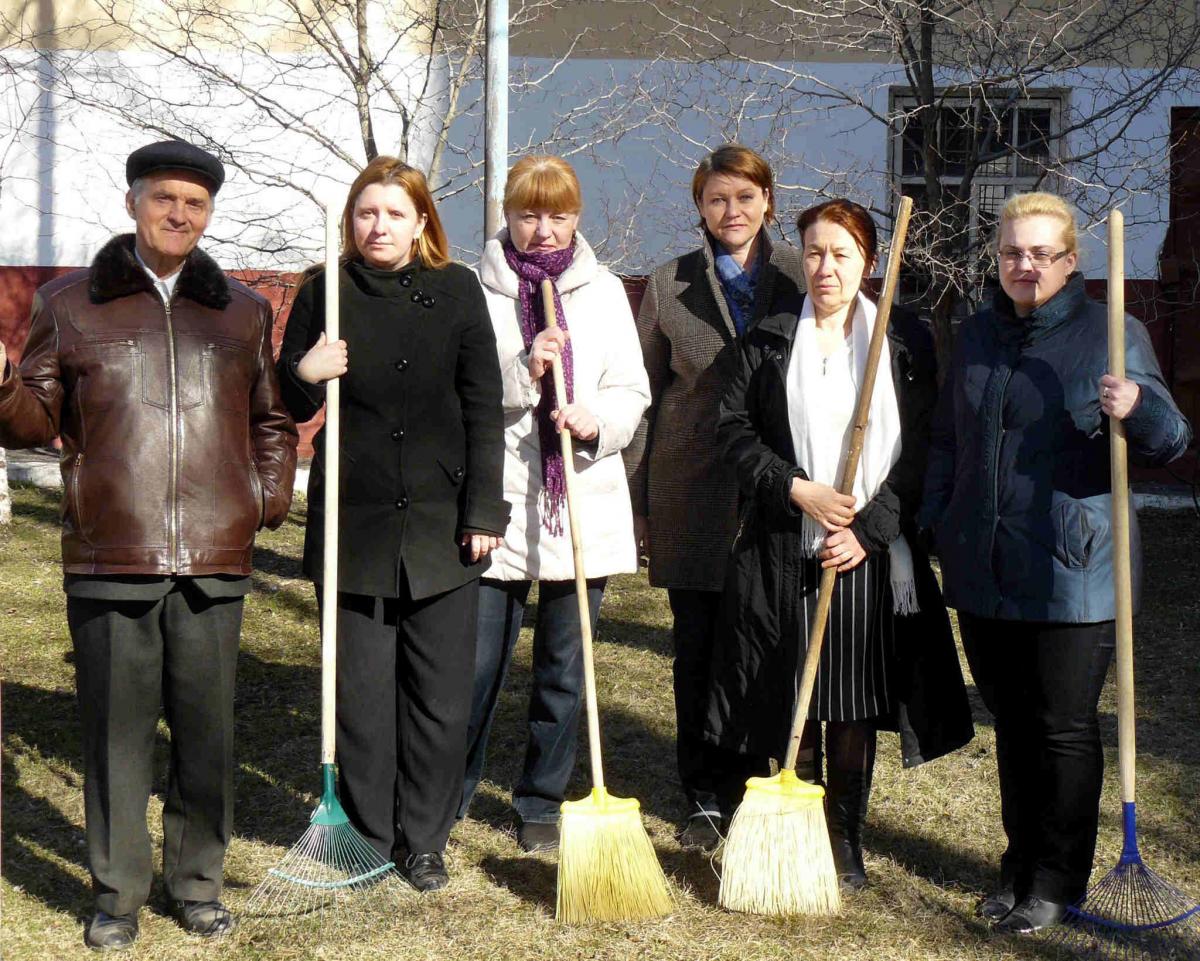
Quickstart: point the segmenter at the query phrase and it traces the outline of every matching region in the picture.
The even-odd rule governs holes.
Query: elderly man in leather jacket
[[[189,144],[171,141],[139,148],[127,160],[126,209],[137,225],[135,234],[114,237],[89,267],[56,279],[37,290],[21,366],[15,371],[0,346],[0,446],[29,447],[62,437],[64,590],[74,651],[83,737],[87,841],[97,912],[85,930],[85,942],[95,949],[127,948],[138,937],[137,916],[151,889],[152,863],[146,813],[160,700],[173,736],[169,780],[163,815],[163,880],[173,913],[187,930],[209,937],[228,933],[235,921],[220,900],[224,854],[231,832],[233,789],[233,698],[243,598],[248,591],[254,533],[281,524],[290,505],[296,459],[297,431],[280,399],[271,350],[272,314],[265,300],[225,275],[196,245],[207,227],[225,173],[218,159]]]

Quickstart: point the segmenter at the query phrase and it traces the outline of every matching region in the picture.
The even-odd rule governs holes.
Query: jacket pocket
[[[208,403],[219,409],[241,412],[248,412],[250,391],[253,382],[255,357],[244,345],[210,340],[203,349],[203,372],[202,395],[200,403]]]
[[[465,476],[465,469],[462,465],[452,462],[448,462],[439,457],[437,461],[447,479],[452,485],[457,486],[461,484]]]
[[[86,540],[83,531],[80,513],[80,491],[81,475],[85,457],[84,452],[79,452],[75,456],[66,490],[64,501],[63,519],[79,533]]]
[[[74,390],[81,420],[86,412],[103,410],[121,403],[128,397],[140,391],[141,366],[138,345],[134,338],[125,336],[90,340],[76,346],[72,352],[69,363],[75,374]]]
[[[266,508],[261,479],[257,469],[252,463],[250,467],[251,485],[260,507],[257,529],[261,530],[266,518]]]
[[[260,483],[253,466],[243,462],[228,461],[221,464],[214,473],[212,517],[212,545],[223,548],[243,548],[252,544],[255,534],[261,525],[263,510]]]
[[[1058,561],[1068,568],[1081,569],[1086,568],[1090,559],[1095,539],[1095,532],[1089,522],[1086,510],[1077,501],[1069,500],[1063,502],[1053,509],[1055,537],[1055,555]]]

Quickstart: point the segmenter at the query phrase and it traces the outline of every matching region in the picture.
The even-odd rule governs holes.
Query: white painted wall
[[[515,89],[511,98],[510,135],[512,145],[538,144],[569,153],[583,184],[586,204],[582,229],[604,257],[625,271],[640,272],[697,244],[689,187],[692,169],[708,148],[734,137],[764,152],[776,164],[781,218],[790,237],[795,217],[821,191],[886,206],[886,130],[864,110],[831,109],[818,96],[820,85],[797,83],[783,93],[729,67],[694,68],[679,65],[587,60],[566,62],[541,89]],[[32,61],[9,57],[17,68],[15,89],[3,100],[4,137],[0,142],[0,264],[16,265],[86,264],[110,234],[129,229],[123,206],[125,156],[131,149],[157,138],[95,110],[71,104],[63,87]],[[274,269],[302,267],[316,259],[320,237],[317,207],[289,184],[309,189],[324,177],[347,184],[355,171],[300,135],[257,128],[252,107],[236,98],[214,103],[186,77],[163,67],[154,57],[126,52],[81,58],[67,83],[101,96],[129,98],[129,81],[172,90],[182,116],[212,132],[213,139],[255,157],[255,164],[273,176],[252,178],[235,171],[220,196],[207,247],[225,266]],[[1121,151],[1108,151],[1098,164],[1126,199],[1127,273],[1130,278],[1154,278],[1170,200],[1164,190],[1146,191],[1166,173],[1170,107],[1189,102],[1184,94],[1159,99],[1134,121]],[[306,89],[270,91],[298,111],[320,109],[323,130],[341,144],[359,143],[351,104],[336,101],[335,79],[311,74]],[[875,64],[823,64],[811,68],[822,85],[858,91],[867,110],[886,112],[889,85],[903,83],[900,71]],[[459,257],[472,261],[482,242],[482,188],[473,185],[443,200],[441,210]],[[1103,229],[1096,228],[1084,238],[1084,268],[1091,277],[1104,275]],[[481,119],[477,112],[454,125],[451,141],[474,150],[482,144]],[[1053,79],[1084,104],[1095,79],[1086,73]],[[445,161],[460,178],[479,157],[449,154]],[[265,75],[269,72],[240,56],[225,58],[222,66]],[[545,70],[545,61],[514,62],[514,74]],[[613,88],[635,88],[644,93],[598,100]],[[1108,187],[1092,190],[1102,208]],[[146,115],[147,123],[164,123],[166,117]],[[428,136],[417,147],[428,154]]]

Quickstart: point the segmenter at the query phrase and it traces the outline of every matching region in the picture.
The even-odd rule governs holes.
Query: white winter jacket
[[[598,419],[599,437],[589,445],[574,443],[575,494],[581,519],[585,571],[588,578],[637,571],[630,500],[620,451],[628,445],[651,396],[633,316],[621,281],[599,263],[582,235],[576,232],[574,259],[557,281],[573,349],[574,402],[587,408]],[[502,253],[508,230],[504,229],[485,245],[479,271],[495,333],[502,376],[505,435],[504,497],[513,507],[502,547],[492,553],[486,577],[503,580],[571,580],[574,572],[567,506],[563,503],[563,533],[554,536],[544,527],[539,513],[542,478],[541,448],[535,415],[542,388],[529,377],[528,358],[519,326],[520,306],[517,277]]]

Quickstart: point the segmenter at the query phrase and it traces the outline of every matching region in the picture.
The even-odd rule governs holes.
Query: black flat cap
[[[126,163],[127,182],[131,185],[138,178],[150,173],[166,169],[185,170],[201,175],[210,182],[212,194],[217,194],[225,179],[224,165],[214,156],[201,148],[180,140],[169,140],[143,146],[130,154]]]

